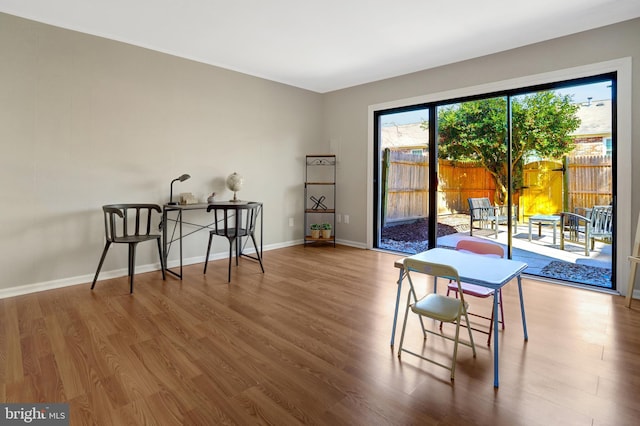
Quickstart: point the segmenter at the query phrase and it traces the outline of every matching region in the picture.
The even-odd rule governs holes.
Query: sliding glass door
[[[375,171],[376,179],[379,183],[375,192],[378,206],[375,210],[376,224],[375,233],[377,248],[405,253],[414,253],[426,250],[431,239],[429,233],[429,210],[430,206],[429,191],[429,108],[414,107],[384,112],[376,115],[377,125],[376,137],[378,146],[376,162],[377,166]]]
[[[376,193],[374,244],[377,248],[404,253],[415,253],[437,245],[452,248],[462,238],[478,238],[494,240],[504,245],[509,257],[525,261],[530,265],[526,273],[550,279],[613,289],[615,193],[614,171],[615,163],[615,74],[488,95],[442,101],[376,113]],[[494,220],[473,220],[471,201],[485,198],[496,211]]]

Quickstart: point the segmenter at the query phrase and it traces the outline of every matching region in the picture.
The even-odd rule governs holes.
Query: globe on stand
[[[237,192],[242,188],[243,181],[243,177],[235,172],[227,177],[226,184],[229,190],[234,191],[234,196],[231,202],[238,202],[237,196]]]

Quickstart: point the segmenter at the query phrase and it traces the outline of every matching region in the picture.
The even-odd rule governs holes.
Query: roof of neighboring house
[[[582,122],[577,130],[571,136],[602,135],[610,135],[612,118],[611,100],[600,100],[594,101],[592,99],[590,103],[582,103],[576,113]],[[412,124],[393,125],[382,127],[381,134],[382,138],[381,143],[382,148],[415,147],[426,147],[429,140],[428,135],[428,131],[421,128],[421,123],[410,123]]]
[[[581,103],[579,109],[576,114],[581,119],[581,123],[578,129],[572,133],[573,136],[586,135],[598,135],[611,134],[612,112],[612,107],[611,100],[592,100],[587,103]]]
[[[382,127],[381,134],[382,138],[381,143],[382,148],[407,147],[427,147],[428,141],[428,131],[421,128],[421,123],[411,123],[413,124],[395,125]]]

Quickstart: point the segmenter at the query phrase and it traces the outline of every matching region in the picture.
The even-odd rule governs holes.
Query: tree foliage
[[[496,200],[502,203],[506,200],[507,188],[507,141],[506,98],[500,97],[467,102],[440,109],[438,115],[439,157],[455,161],[470,161],[479,162],[492,176],[496,184]],[[570,134],[580,126],[580,120],[575,114],[579,106],[572,103],[570,96],[564,96],[548,91],[512,98],[512,165],[511,170],[515,179],[514,187],[518,189],[522,174],[523,159],[532,154],[542,158],[558,159],[575,148]],[[429,125],[423,122],[423,127]]]

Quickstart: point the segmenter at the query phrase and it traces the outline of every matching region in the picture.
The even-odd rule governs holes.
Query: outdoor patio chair
[[[408,295],[402,331],[398,353],[398,359],[405,352],[449,370],[451,371],[450,378],[454,380],[458,343],[472,347],[473,356],[477,357],[471,329],[467,327],[469,335],[469,342],[459,340],[460,327],[463,316],[468,326],[467,305],[462,292],[460,280],[457,270],[451,266],[428,262],[409,258],[405,258],[403,264],[410,287]],[[452,361],[451,365],[446,365],[434,359],[409,350],[403,347],[409,309],[420,317],[427,317],[438,321],[455,323],[456,327],[455,336],[451,337],[426,328],[422,325],[423,338],[426,340],[428,333],[454,341]],[[428,291],[423,297],[411,304],[412,296],[416,294],[414,285],[411,276],[412,271],[433,276],[434,278],[441,277],[455,281],[460,295],[460,299],[437,294],[434,285],[432,291]]]
[[[611,205],[594,206],[590,209],[576,208],[575,213],[567,212],[561,212],[561,224],[560,247],[561,251],[565,249],[565,241],[584,246],[585,250],[585,256],[589,256],[590,250],[593,250],[595,246],[595,241],[599,241],[611,244],[613,232],[613,213]],[[576,212],[584,212],[582,215]]]
[[[495,238],[498,238],[498,225],[503,224],[508,224],[509,218],[507,212],[507,206],[495,206],[491,205],[489,198],[484,197],[482,198],[468,198],[468,201],[470,213],[470,236],[473,236],[473,226],[474,222],[480,222],[481,229],[484,229],[487,224],[489,225],[491,229],[495,231]],[[517,204],[512,207],[512,221],[514,235],[517,231]]]

